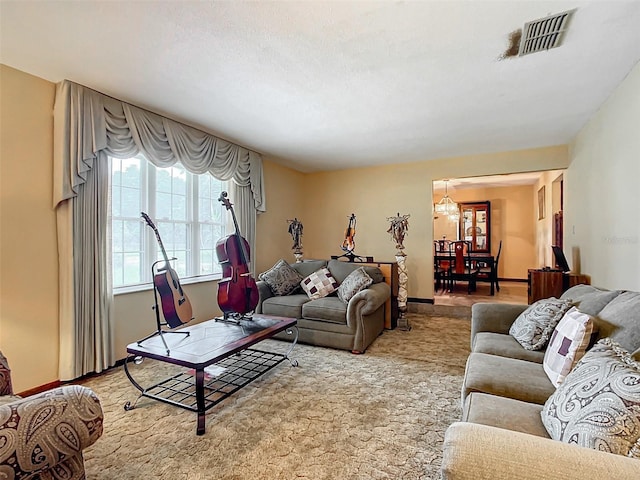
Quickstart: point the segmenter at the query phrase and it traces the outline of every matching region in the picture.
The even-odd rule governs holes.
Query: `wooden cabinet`
[[[531,304],[541,299],[553,297],[559,298],[567,289],[575,285],[582,284],[590,284],[590,280],[587,275],[564,273],[560,270],[530,269],[528,272],[528,303]]]
[[[391,288],[391,297],[387,301],[385,305],[385,329],[393,329],[397,327],[398,315],[399,315],[398,306],[398,293],[399,285],[398,264],[395,262],[368,262],[362,264],[364,265],[377,266],[381,271],[384,277],[385,281]]]
[[[491,248],[490,241],[491,237],[490,224],[490,201],[485,202],[465,203],[460,203],[460,231],[459,238],[463,240],[471,242],[471,252],[491,252]]]

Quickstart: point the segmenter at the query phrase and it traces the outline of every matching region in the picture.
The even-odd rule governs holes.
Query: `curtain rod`
[[[108,94],[106,94],[95,89],[71,80],[66,79],[64,80],[72,83],[119,102],[121,102],[147,112],[187,126],[204,134],[213,136],[219,139],[233,144],[259,155],[263,155],[263,154],[234,141],[229,140],[218,135],[206,131],[202,129],[170,117],[153,111],[147,108],[141,107],[135,104],[120,99]]]

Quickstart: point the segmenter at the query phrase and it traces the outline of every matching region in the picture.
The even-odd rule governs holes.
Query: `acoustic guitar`
[[[171,328],[175,328],[190,321],[193,317],[192,306],[188,298],[182,288],[177,274],[171,266],[170,261],[163,245],[158,229],[150,218],[146,213],[141,212],[142,217],[153,230],[165,261],[164,266],[156,270],[153,281],[156,288],[160,296],[163,315],[167,324]]]

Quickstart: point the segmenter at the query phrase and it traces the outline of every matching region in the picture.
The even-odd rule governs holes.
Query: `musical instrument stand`
[[[348,251],[344,254],[339,256],[331,256],[331,259],[347,258],[348,261],[352,263],[362,263],[373,262],[373,256],[361,256],[356,254],[352,251]]]
[[[186,331],[171,331],[163,330],[161,326],[167,326],[167,322],[161,322],[160,317],[160,309],[158,301],[158,292],[154,282],[154,298],[155,304],[151,307],[155,312],[156,316],[157,330],[149,335],[138,341],[136,345],[141,346],[142,342],[159,335],[165,347],[167,355],[170,355],[170,350],[163,336],[165,334],[173,333],[174,334],[182,334],[186,336],[190,336],[190,332]],[[152,278],[161,271],[155,268],[158,264],[164,262],[164,260],[158,260],[152,264],[151,268],[152,272]],[[171,260],[177,260],[174,256]]]
[[[241,314],[233,312],[229,313],[224,311],[223,316],[213,318],[215,322],[219,322],[228,323],[236,325],[240,325],[242,320],[253,321],[253,313]]]

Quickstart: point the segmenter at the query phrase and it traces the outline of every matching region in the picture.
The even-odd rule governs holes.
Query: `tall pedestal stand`
[[[293,253],[296,259],[296,263],[301,263],[303,260],[303,251],[300,249],[295,249]]]
[[[165,348],[168,357],[170,354],[170,350],[164,338],[164,334],[181,334],[187,336],[191,334],[187,331],[175,331],[163,330],[163,328],[168,326],[167,322],[162,322],[160,318],[160,308],[158,296],[158,289],[154,283],[154,296],[155,304],[151,307],[155,312],[156,318],[157,330],[136,342],[139,347],[143,342],[155,336],[159,335]],[[153,278],[160,273],[158,270],[158,265],[165,262],[164,260],[160,260],[153,263],[151,269]],[[176,260],[174,258],[170,260]],[[126,369],[126,362],[125,367]]]
[[[398,288],[398,308],[399,314],[397,324],[397,329],[408,331],[411,329],[407,315],[407,288],[408,274],[406,264],[406,254],[400,250],[395,256],[398,266],[399,283]]]

